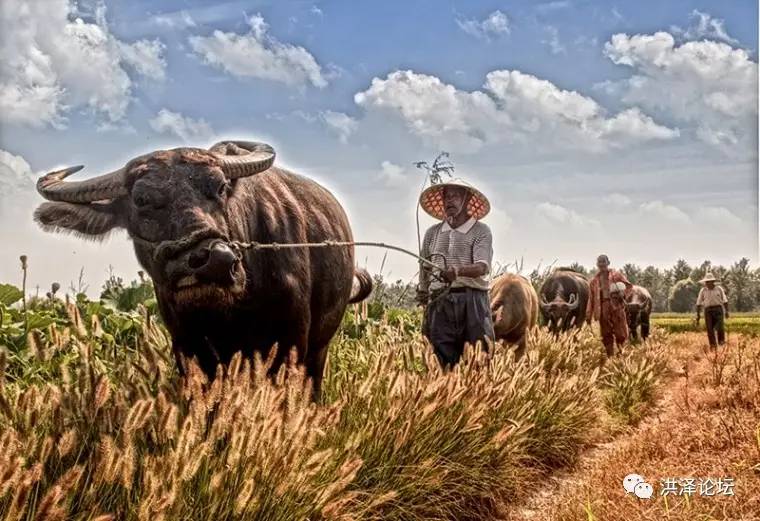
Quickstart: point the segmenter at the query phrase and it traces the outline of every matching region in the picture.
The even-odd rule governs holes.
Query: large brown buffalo
[[[569,268],[556,268],[542,284],[540,292],[540,308],[550,331],[555,333],[568,331],[572,327],[581,328],[586,321],[586,311],[589,295],[589,284],[587,279],[584,275]]]
[[[48,173],[37,182],[38,193],[50,201],[39,206],[34,217],[46,231],[71,231],[86,237],[100,238],[117,228],[125,228],[133,242],[137,259],[154,281],[160,312],[172,337],[174,352],[181,372],[186,359],[195,357],[206,374],[213,376],[218,364],[227,364],[237,350],[250,357],[255,351],[267,353],[276,342],[278,349],[275,366],[281,364],[293,346],[313,381],[315,393],[319,392],[329,342],[340,323],[347,304],[367,297],[373,285],[367,271],[354,269],[354,248],[256,250],[239,248],[238,242],[289,243],[353,240],[345,212],[330,192],[311,180],[273,166],[275,152],[268,144],[236,141],[218,143],[209,149],[185,148],[157,151],[133,159],[119,170],[84,181],[68,182],[65,178],[83,167],[75,167]]]
[[[634,340],[638,340],[638,332],[639,326],[641,331],[641,337],[644,341],[648,338],[650,330],[650,317],[652,310],[652,298],[648,290],[642,286],[634,285],[630,292],[629,291],[625,298],[626,311],[629,329],[630,338]]]
[[[496,340],[504,340],[507,344],[517,344],[516,357],[522,356],[526,347],[528,330],[536,325],[538,314],[538,297],[530,282],[524,277],[514,274],[503,274],[492,281],[490,289],[490,298],[492,315]]]

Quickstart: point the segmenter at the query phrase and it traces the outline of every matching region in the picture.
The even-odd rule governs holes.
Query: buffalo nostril
[[[188,265],[191,269],[195,270],[200,268],[207,264],[210,255],[208,249],[204,248],[204,249],[193,251],[188,258]]]
[[[196,269],[196,273],[207,279],[213,280],[218,282],[229,281],[234,267],[238,261],[238,258],[234,251],[227,245],[223,243],[217,243],[208,251],[207,260],[202,266]]]
[[[237,262],[237,257],[231,248],[225,244],[217,244],[210,250],[208,263],[224,268],[229,269]]]

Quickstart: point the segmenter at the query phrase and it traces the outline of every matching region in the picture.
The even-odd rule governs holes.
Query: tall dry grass
[[[171,362],[169,339],[162,328],[146,318],[135,345],[114,346],[103,341],[97,317],[83,319],[71,305],[69,325],[31,333],[28,352],[0,357],[0,519],[275,519],[483,519],[493,514],[500,503],[512,501],[529,491],[547,471],[572,464],[607,415],[604,383],[639,370],[632,359],[653,360],[661,355],[655,338],[650,349],[626,354],[619,363],[625,369],[615,372],[601,365],[601,347],[590,331],[558,339],[537,331],[525,356],[516,363],[511,350],[498,346],[487,355],[472,349],[452,372],[443,373],[416,330],[403,323],[382,321],[368,325],[359,339],[341,335],[332,344],[321,403],[310,402],[309,383],[295,366],[283,367],[272,381],[266,377],[269,361],[236,359],[210,383],[194,368],[183,383],[177,379]]]
[[[613,521],[637,519],[657,521],[730,520],[754,521],[760,518],[760,379],[760,340],[755,336],[735,336],[727,346],[716,351],[700,348],[706,341],[701,333],[676,335],[668,344],[669,357],[680,366],[679,374],[658,414],[645,420],[637,431],[619,440],[583,474],[565,487],[545,505],[545,519],[552,521],[568,521],[580,519],[603,519]],[[663,495],[661,479],[678,479],[732,478],[735,484],[732,495],[717,494],[710,496],[681,494]],[[622,487],[622,477],[631,472],[640,473],[654,486],[655,496],[648,502],[626,494]]]

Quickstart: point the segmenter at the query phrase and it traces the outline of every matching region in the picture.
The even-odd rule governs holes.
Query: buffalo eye
[[[157,193],[142,190],[134,193],[132,199],[135,206],[140,210],[144,210],[152,208],[157,209],[161,208],[165,206],[166,198]]]
[[[210,199],[220,199],[224,197],[227,192],[228,184],[225,179],[216,179],[212,178],[206,182],[203,190],[206,196]]]
[[[151,205],[150,198],[146,194],[138,193],[133,197],[133,201],[135,205],[139,208],[144,208]]]

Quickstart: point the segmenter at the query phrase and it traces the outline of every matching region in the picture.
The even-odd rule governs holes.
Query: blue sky
[[[109,2],[38,0],[0,8],[0,110],[0,229],[7,246],[0,255],[0,281],[18,278],[17,254],[31,255],[34,282],[46,286],[53,277],[66,285],[83,267],[93,287],[101,282],[109,265],[128,278],[138,269],[124,233],[98,244],[41,233],[30,220],[38,200],[32,182],[40,173],[60,165],[87,164],[83,175],[93,175],[147,151],[185,145],[205,147],[224,137],[263,139],[275,145],[280,163],[319,180],[337,194],[349,213],[356,237],[415,247],[414,208],[422,176],[411,164],[449,150],[459,175],[483,188],[495,210],[486,220],[494,230],[496,258],[505,263],[523,257],[526,268],[554,261],[591,263],[598,252],[607,251],[615,263],[670,265],[679,257],[725,263],[747,256],[758,261],[757,178],[757,2],[598,2],[574,0],[547,2],[254,2],[149,1]],[[405,258],[391,255],[384,271],[393,278],[412,276],[416,267]],[[382,252],[361,250],[357,257],[373,271],[379,267]]]

